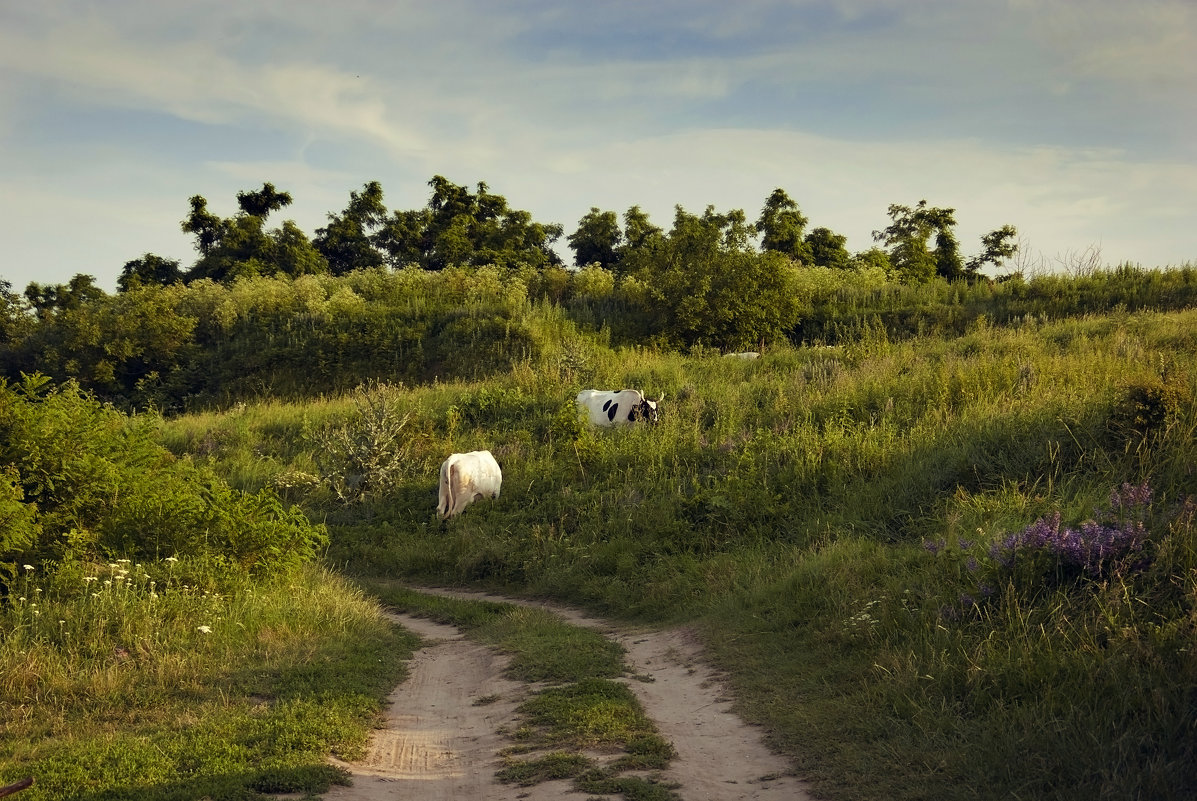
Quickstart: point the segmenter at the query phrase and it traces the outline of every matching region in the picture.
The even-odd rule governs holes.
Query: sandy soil
[[[324,796],[329,801],[400,801],[458,799],[538,801],[571,797],[581,799],[568,782],[548,782],[529,788],[499,784],[493,777],[500,764],[498,753],[512,743],[500,731],[514,729],[515,709],[532,688],[501,676],[507,659],[493,649],[467,641],[456,628],[405,615],[394,615],[396,621],[430,641],[412,660],[410,677],[390,697],[385,726],[374,733],[367,757],[360,763],[339,763],[353,774],[352,787],[337,787]],[[631,675],[626,679],[663,737],[672,742],[678,754],[664,774],[686,801],[801,801],[810,797],[800,781],[787,774],[788,764],[765,747],[758,730],[743,723],[731,710],[731,701],[719,676],[705,663],[694,633],[684,629],[628,631],[564,608],[477,593],[452,592],[457,597],[523,603],[549,609],[572,623],[598,629],[625,647]]]

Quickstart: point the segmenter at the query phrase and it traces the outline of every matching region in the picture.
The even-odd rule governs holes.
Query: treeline
[[[440,379],[481,377],[560,354],[563,336],[598,336],[608,343],[690,351],[758,349],[783,342],[834,344],[864,336],[897,339],[921,333],[960,334],[981,319],[1000,325],[1126,308],[1180,309],[1195,302],[1194,269],[1144,271],[1131,266],[1082,276],[987,279],[979,271],[1014,255],[1013,226],[983,236],[981,252],[966,259],[959,251],[952,208],[890,206],[890,226],[873,234],[879,246],[850,255],[844,238],[825,228],[808,229],[808,220],[781,188],[771,193],[755,223],[743,211],[690,213],[678,206],[669,231],[654,225],[637,206],[622,215],[593,208],[568,238],[576,264],[567,268],[550,247],[564,229],[536,222],[479,182],[474,192],[435,176],[426,208],[388,212],[378,182],[368,184],[310,240],[290,221],[268,231],[265,220],[292,201],[271,184],[236,195],[240,211],[230,219],[213,215],[202,196],[193,197],[182,229],[194,235],[198,259],[188,268],[150,253],[125,265],[115,294],[106,293],[86,274],[60,285],[30,284],[21,295],[0,278],[0,375],[14,381],[29,373],[69,380],[126,409],[152,407],[168,411],[265,395],[299,396],[346,390],[374,377],[418,383]]]
[[[563,264],[552,245],[565,233],[562,224],[535,222],[529,212],[512,208],[505,197],[491,192],[483,181],[472,191],[437,175],[429,181],[432,193],[423,209],[388,211],[381,185],[376,180],[351,193],[345,210],[328,214],[328,223],[310,239],[289,219],[273,230],[265,227],[269,217],[292,203],[291,194],[265,182],[260,190],[237,192],[238,213],[225,219],[209,211],[206,197],[192,196],[181,230],[194,236],[198,260],[185,270],[179,262],[148,253],[125,264],[117,284],[121,291],[149,284],[188,283],[206,278],[221,282],[261,275],[345,274],[356,270],[380,267],[440,270],[451,266],[548,267]],[[879,267],[909,283],[936,277],[976,279],[985,265],[998,266],[1016,253],[1014,226],[1006,225],[982,237],[980,253],[965,259],[955,235],[955,209],[929,207],[925,200],[912,207],[895,204],[889,207],[890,225],[872,235],[881,246],[852,255],[846,248],[847,238],[821,226],[807,231],[809,220],[782,188],[769,195],[755,223],[740,209],[718,214],[712,205],[699,217],[676,206],[672,230],[665,232],[638,205],[628,209],[620,219],[616,212],[591,208],[567,240],[577,267],[597,265],[623,275],[659,270],[678,254],[678,239],[713,238],[727,252],[780,255],[802,267]],[[25,292],[34,307],[53,306],[62,296],[55,288],[32,284]]]

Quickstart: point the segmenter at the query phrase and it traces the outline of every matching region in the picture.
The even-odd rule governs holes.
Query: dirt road
[[[497,753],[512,743],[498,731],[514,729],[515,709],[531,692],[526,685],[502,677],[507,658],[492,649],[466,640],[456,628],[405,615],[395,615],[395,621],[432,641],[413,658],[410,678],[391,694],[385,728],[374,733],[367,758],[360,763],[340,763],[353,774],[353,786],[335,788],[324,797],[329,801],[387,801],[471,799],[482,801],[538,801],[578,796],[567,781],[548,782],[529,788],[500,784],[493,778],[500,763]],[[810,797],[798,780],[787,774],[788,765],[764,746],[758,731],[735,717],[721,680],[704,662],[696,638],[686,629],[627,631],[567,609],[478,593],[451,592],[457,597],[532,605],[549,609],[573,624],[597,629],[626,648],[630,673],[649,680],[627,680],[663,737],[673,743],[678,755],[664,774],[685,801],[802,801]]]

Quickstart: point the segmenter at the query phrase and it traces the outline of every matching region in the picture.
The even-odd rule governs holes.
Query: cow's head
[[[651,423],[657,423],[659,418],[658,403],[662,400],[664,396],[655,400],[643,399],[640,403],[637,410],[637,417]]]

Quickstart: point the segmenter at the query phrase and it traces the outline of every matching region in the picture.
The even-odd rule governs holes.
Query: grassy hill
[[[350,575],[484,586],[566,600],[621,618],[697,621],[740,694],[742,708],[825,794],[845,798],[1183,798],[1197,792],[1197,663],[1192,657],[1197,590],[1192,463],[1197,312],[1119,311],[1052,321],[1028,318],[997,328],[982,316],[961,335],[915,335],[891,342],[881,328],[842,345],[773,349],[754,362],[608,346],[600,337],[574,332],[503,374],[482,380],[411,386],[375,382],[343,396],[311,402],[272,401],[171,420],[161,434],[172,451],[196,454],[245,490],[272,486],[329,526],[328,564]],[[491,449],[504,469],[503,495],[445,524],[435,518],[437,467],[448,452]],[[666,397],[659,426],[593,431],[577,421],[572,395],[591,387],[637,387]]]

